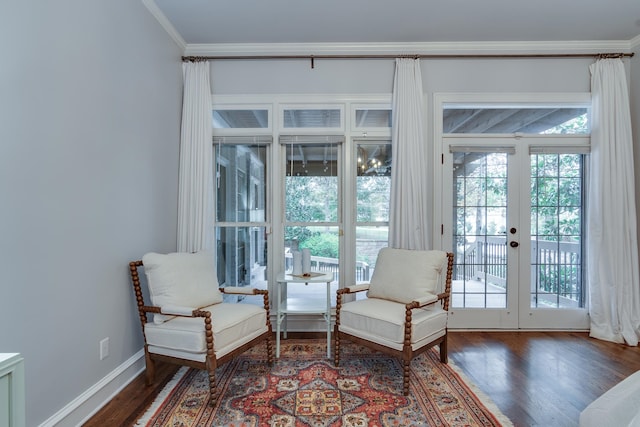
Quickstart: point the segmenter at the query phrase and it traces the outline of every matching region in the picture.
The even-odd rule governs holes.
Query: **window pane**
[[[266,273],[267,255],[266,227],[262,226],[241,227],[227,226],[222,227],[218,226],[216,230],[217,275],[220,286],[248,286],[260,289],[267,289]]]
[[[258,109],[254,110],[213,110],[213,129],[234,128],[268,128],[269,124],[268,117],[268,110],[264,109]]]
[[[530,134],[590,134],[590,124],[588,118],[588,110],[585,106],[581,108],[569,107],[521,107],[517,106],[502,108],[484,107],[448,106],[443,109],[443,133],[468,134],[511,134],[515,133]]]
[[[293,251],[300,250],[306,248],[310,249],[311,255],[311,270],[315,272],[329,272],[334,273],[335,280],[331,283],[332,306],[335,306],[335,301],[338,284],[337,280],[339,272],[339,227],[335,226],[287,226],[285,229],[285,270],[290,274],[293,270],[293,266],[292,255]],[[290,297],[299,294],[303,296],[314,289],[307,288],[302,284],[288,284],[288,294]],[[317,286],[317,291],[323,294],[327,291],[325,286]]]
[[[341,109],[285,109],[283,113],[284,125],[285,128],[341,128]]]
[[[216,175],[216,191],[217,201],[216,218],[217,222],[264,222],[266,217],[266,191],[267,173],[266,160],[267,146],[237,145],[216,144],[214,152],[217,166]]]
[[[267,191],[267,145],[234,144],[226,144],[219,142],[214,145],[215,166],[216,228],[215,226],[217,275],[220,286],[249,286],[261,289],[267,289],[266,273],[267,261],[266,195]],[[225,296],[225,300],[237,300],[262,305],[261,297],[251,296]]]
[[[287,222],[336,222],[338,218],[338,192],[339,188],[337,156],[339,146],[335,144],[292,144],[287,146],[286,154],[285,202]]]
[[[539,154],[531,156],[532,183],[531,190],[532,195],[531,218],[531,243],[532,247],[531,260],[531,307],[568,308],[584,307],[584,295],[582,275],[582,245],[581,236],[583,217],[583,188],[582,183],[583,155],[575,154]]]
[[[357,149],[357,222],[388,222],[389,218],[390,187],[391,185],[391,144],[358,144]]]
[[[388,226],[358,226],[356,229],[356,282],[369,282],[375,269],[378,254],[381,249],[388,246]]]
[[[356,128],[391,128],[392,124],[391,117],[391,109],[356,109]]]
[[[392,149],[391,142],[383,142],[376,143],[372,142],[360,143],[356,145],[356,193],[357,197],[356,206],[357,210],[356,243],[356,254],[355,277],[356,282],[369,282],[374,270],[379,250],[388,246],[388,230],[391,178]],[[366,294],[362,292],[355,295],[359,299],[366,298]]]

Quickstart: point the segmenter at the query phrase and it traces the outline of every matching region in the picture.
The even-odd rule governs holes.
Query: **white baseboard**
[[[63,427],[80,426],[90,418],[114,397],[145,369],[144,350],[140,350],[130,358],[98,382],[68,404],[55,414],[39,426],[41,427]]]

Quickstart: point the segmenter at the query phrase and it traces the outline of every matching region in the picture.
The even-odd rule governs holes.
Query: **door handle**
[[[514,248],[518,247],[519,245],[520,244],[516,241],[511,241],[510,244],[511,247]]]

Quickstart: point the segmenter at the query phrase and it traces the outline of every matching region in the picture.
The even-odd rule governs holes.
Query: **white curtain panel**
[[[424,250],[430,249],[429,237],[428,194],[427,190],[429,167],[427,156],[424,120],[425,120],[421,70],[419,59],[399,58],[396,61],[392,103],[392,162],[391,195],[389,226],[389,246],[394,248]]]
[[[592,116],[591,147],[587,209],[587,263],[589,286],[591,327],[590,334],[594,338],[637,346],[640,335],[640,282],[639,277],[633,155],[633,150],[629,98],[624,63],[619,59],[602,59],[591,65]]]
[[[191,252],[213,249],[213,155],[210,74],[209,62],[185,62],[183,66],[184,86],[180,151],[178,209],[177,250],[181,252]]]

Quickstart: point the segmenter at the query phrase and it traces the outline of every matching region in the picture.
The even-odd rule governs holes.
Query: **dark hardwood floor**
[[[449,360],[459,367],[471,381],[493,400],[503,413],[511,419],[516,426],[539,426],[552,427],[577,426],[580,412],[592,401],[614,385],[640,368],[640,347],[630,347],[589,338],[587,333],[567,332],[450,332],[449,345]],[[155,384],[150,387],[145,386],[143,374],[137,378],[84,425],[90,427],[121,426],[132,426],[178,368],[170,365],[158,364]]]
[[[510,418],[516,426],[577,426],[580,412],[591,402],[618,382],[640,369],[640,348],[611,343],[589,338],[587,333],[551,332],[451,332],[449,343],[450,360],[463,370],[470,379],[495,402],[502,412]]]

